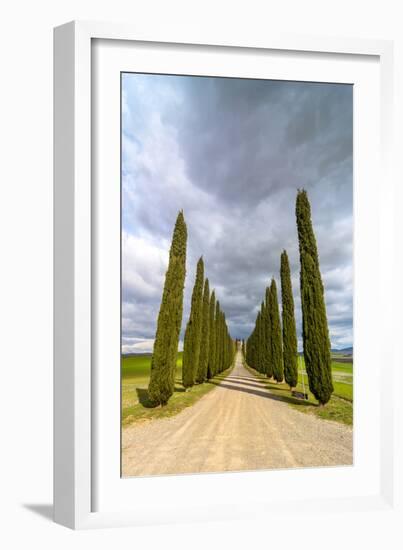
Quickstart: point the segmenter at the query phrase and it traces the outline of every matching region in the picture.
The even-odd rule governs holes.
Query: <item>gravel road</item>
[[[136,424],[124,428],[122,436],[122,476],[142,476],[149,475],[305,467],[345,465],[352,465],[353,435],[352,428],[339,423],[323,420],[311,415],[299,412],[270,393],[259,379],[252,375],[243,367],[240,353],[238,353],[234,368],[228,377],[216,388],[208,393],[195,404],[173,417]]]

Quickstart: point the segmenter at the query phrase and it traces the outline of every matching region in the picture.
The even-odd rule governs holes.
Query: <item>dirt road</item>
[[[268,392],[262,382],[243,367],[239,352],[234,369],[224,381],[195,404],[173,417],[130,426],[123,430],[122,472],[124,476],[229,471],[315,466],[346,465],[352,464],[352,429],[345,425],[320,419],[312,415],[301,413]]]

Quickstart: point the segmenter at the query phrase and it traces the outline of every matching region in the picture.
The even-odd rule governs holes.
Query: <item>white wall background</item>
[[[132,22],[139,27],[154,25],[155,34],[169,26],[172,31],[184,26],[201,37],[203,28],[210,28],[218,35],[227,28],[249,37],[255,32],[278,31],[397,39],[397,65],[403,66],[403,17],[399,10],[399,0],[370,1],[366,0],[274,0],[241,2],[209,0],[200,1],[160,0],[76,0],[38,1],[16,0],[3,5],[0,38],[2,81],[0,88],[1,189],[0,210],[0,372],[0,510],[1,516],[0,545],[8,549],[28,546],[59,549],[95,547],[99,549],[122,546],[156,548],[198,548],[269,546],[293,539],[300,548],[316,547],[311,519],[303,516],[290,527],[286,518],[267,519],[267,524],[241,523],[130,529],[113,529],[95,532],[71,532],[50,522],[52,491],[52,27],[73,19],[90,19]],[[316,541],[317,545],[327,549],[360,546],[361,532],[370,530],[373,547],[398,548],[400,543],[390,515],[382,514],[382,520],[358,514],[352,516],[323,516],[320,522],[328,522],[330,536],[327,542]],[[399,220],[396,227],[402,235],[403,225]],[[399,90],[403,91],[401,70],[399,77]],[[400,99],[399,122],[403,122]]]

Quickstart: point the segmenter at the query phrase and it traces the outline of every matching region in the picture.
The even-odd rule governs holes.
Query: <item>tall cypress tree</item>
[[[215,355],[216,348],[215,321],[215,292],[214,289],[211,295],[209,307],[209,324],[210,322],[209,331],[209,353],[208,358],[207,379],[211,379],[214,375]]]
[[[245,363],[250,366],[252,366],[251,355],[252,355],[251,351],[252,349],[253,335],[253,331],[246,340],[245,347]]]
[[[263,373],[269,378],[273,377],[273,372],[271,356],[270,333],[270,321],[269,298],[269,293],[270,289],[267,286],[265,294],[265,314],[263,320],[263,333],[264,337],[263,348]]]
[[[214,374],[218,374],[220,371],[220,344],[221,322],[221,313],[219,300],[216,301],[215,325],[215,357]]]
[[[261,327],[261,309],[259,309],[258,312],[256,320],[255,333],[255,343],[254,358],[255,364],[254,368],[259,371],[260,369],[260,360],[261,354],[260,349]]]
[[[266,350],[265,329],[265,323],[266,317],[265,304],[263,300],[261,303],[260,315],[259,332],[259,363],[258,368],[259,372],[264,373],[265,371],[265,354]]]
[[[287,252],[284,250],[281,255],[281,267],[280,271],[281,281],[282,307],[283,350],[284,374],[286,383],[292,388],[296,387],[298,380],[297,357],[297,340],[293,293],[292,288],[291,276],[289,262]]]
[[[182,370],[182,380],[184,388],[191,388],[194,384],[199,365],[200,349],[202,330],[202,302],[203,294],[204,266],[203,259],[200,257],[197,266],[195,282],[192,294],[191,305],[191,309],[189,318],[185,333]]]
[[[254,329],[248,340],[246,348],[247,352],[247,364],[257,370],[257,357],[258,339],[259,325],[260,311],[259,311],[256,318],[255,325]]]
[[[261,349],[260,347],[261,343],[261,310],[259,310],[257,315],[256,324],[255,346],[255,354],[254,359],[255,363],[254,368],[259,371],[260,371]]]
[[[220,340],[220,372],[224,371],[225,357],[225,315],[223,311],[222,311],[221,315],[221,319]]]
[[[228,333],[227,329],[225,313],[223,311],[222,316],[222,327],[221,348],[221,371],[224,371],[227,367],[227,360],[228,362],[227,353],[227,345]]]
[[[218,354],[217,357],[217,362],[218,372],[220,373],[222,372],[223,356],[223,345],[222,347],[223,333],[224,328],[223,325],[223,313],[221,309],[220,307],[220,309],[218,322],[217,343]]]
[[[296,216],[299,242],[300,262],[300,280],[303,328],[303,339],[305,366],[307,371],[310,390],[321,405],[327,404],[333,391],[331,363],[330,343],[322,279],[320,271],[317,246],[312,224],[310,204],[305,190],[298,190],[296,202]]]
[[[276,282],[273,278],[270,285],[269,298],[270,329],[271,363],[272,361],[273,376],[277,382],[282,382],[283,378],[283,359],[282,344],[281,327],[279,309],[278,303]]]
[[[181,210],[176,219],[169,256],[169,260],[157,323],[157,327],[151,364],[150,380],[148,390],[149,399],[154,405],[165,405],[173,393],[179,337],[181,327],[183,310],[183,294],[186,270],[187,229],[183,213]]]
[[[209,344],[210,322],[209,312],[210,304],[210,298],[209,281],[206,277],[203,294],[202,325],[202,332],[200,348],[199,366],[196,378],[196,383],[202,383],[206,380],[207,376],[209,353]]]

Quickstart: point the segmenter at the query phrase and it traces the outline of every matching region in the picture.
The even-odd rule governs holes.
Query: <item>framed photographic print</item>
[[[393,503],[393,480],[393,400],[381,380],[392,380],[394,356],[383,328],[391,309],[383,290],[393,283],[393,274],[383,267],[393,252],[393,231],[386,212],[393,207],[393,178],[391,174],[392,46],[389,42],[305,37],[269,36],[254,42],[206,40],[200,44],[188,37],[148,37],[127,26],[95,23],[70,23],[55,29],[55,521],[74,528],[231,518],[252,517],[286,505],[291,514],[308,501],[313,513],[325,509],[384,509]]]

